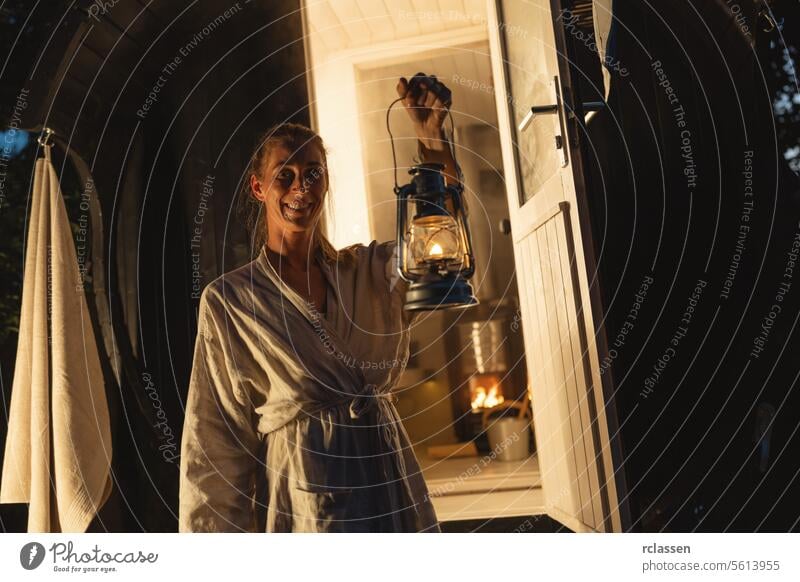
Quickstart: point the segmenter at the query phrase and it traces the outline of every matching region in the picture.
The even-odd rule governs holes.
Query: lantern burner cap
[[[445,192],[446,187],[444,173],[443,175],[444,164],[437,162],[426,162],[412,167],[409,171],[409,174],[413,175],[412,181],[414,184],[417,195],[438,194]]]

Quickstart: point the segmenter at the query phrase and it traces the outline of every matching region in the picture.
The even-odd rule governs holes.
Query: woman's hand
[[[447,147],[443,133],[443,126],[452,102],[451,91],[433,75],[427,76],[419,72],[416,77],[424,77],[416,87],[411,87],[405,77],[401,77],[396,87],[398,96],[404,98],[402,102],[412,122],[416,135],[425,148],[432,151],[445,151]]]

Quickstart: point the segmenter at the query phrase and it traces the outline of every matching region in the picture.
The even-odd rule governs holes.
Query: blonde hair
[[[273,126],[263,133],[252,155],[244,177],[240,199],[240,206],[245,218],[245,224],[251,237],[253,255],[257,255],[267,241],[267,232],[268,226],[262,202],[253,196],[250,185],[250,176],[254,175],[260,179],[264,165],[274,147],[282,146],[294,153],[311,143],[320,149],[327,173],[327,150],[320,136],[312,129],[304,125],[291,122],[285,122]],[[338,251],[328,239],[318,224],[314,228],[312,236],[312,249],[319,249],[324,260],[329,263],[349,262],[355,259],[355,245]],[[328,179],[328,192],[326,197],[330,207],[331,201],[330,183]]]

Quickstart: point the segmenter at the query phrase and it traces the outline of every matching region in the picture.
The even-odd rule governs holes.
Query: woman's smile
[[[300,218],[305,216],[310,213],[314,205],[311,201],[298,200],[296,199],[286,203],[282,203],[283,215],[290,220]]]

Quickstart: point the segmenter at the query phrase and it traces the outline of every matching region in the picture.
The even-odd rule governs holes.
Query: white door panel
[[[571,158],[575,153],[567,143],[563,111],[534,116],[523,131],[518,128],[530,107],[558,104],[557,95],[565,93],[560,86],[550,0],[489,0],[490,14],[489,26],[495,87],[520,300],[521,317],[530,379],[535,428],[543,491],[548,513],[575,531],[622,531],[610,445],[610,430],[606,420],[604,391],[600,374],[594,319],[602,313],[593,314],[588,274],[595,272],[584,254],[584,234],[590,237],[586,220],[581,221]],[[556,135],[564,136],[560,152]]]

